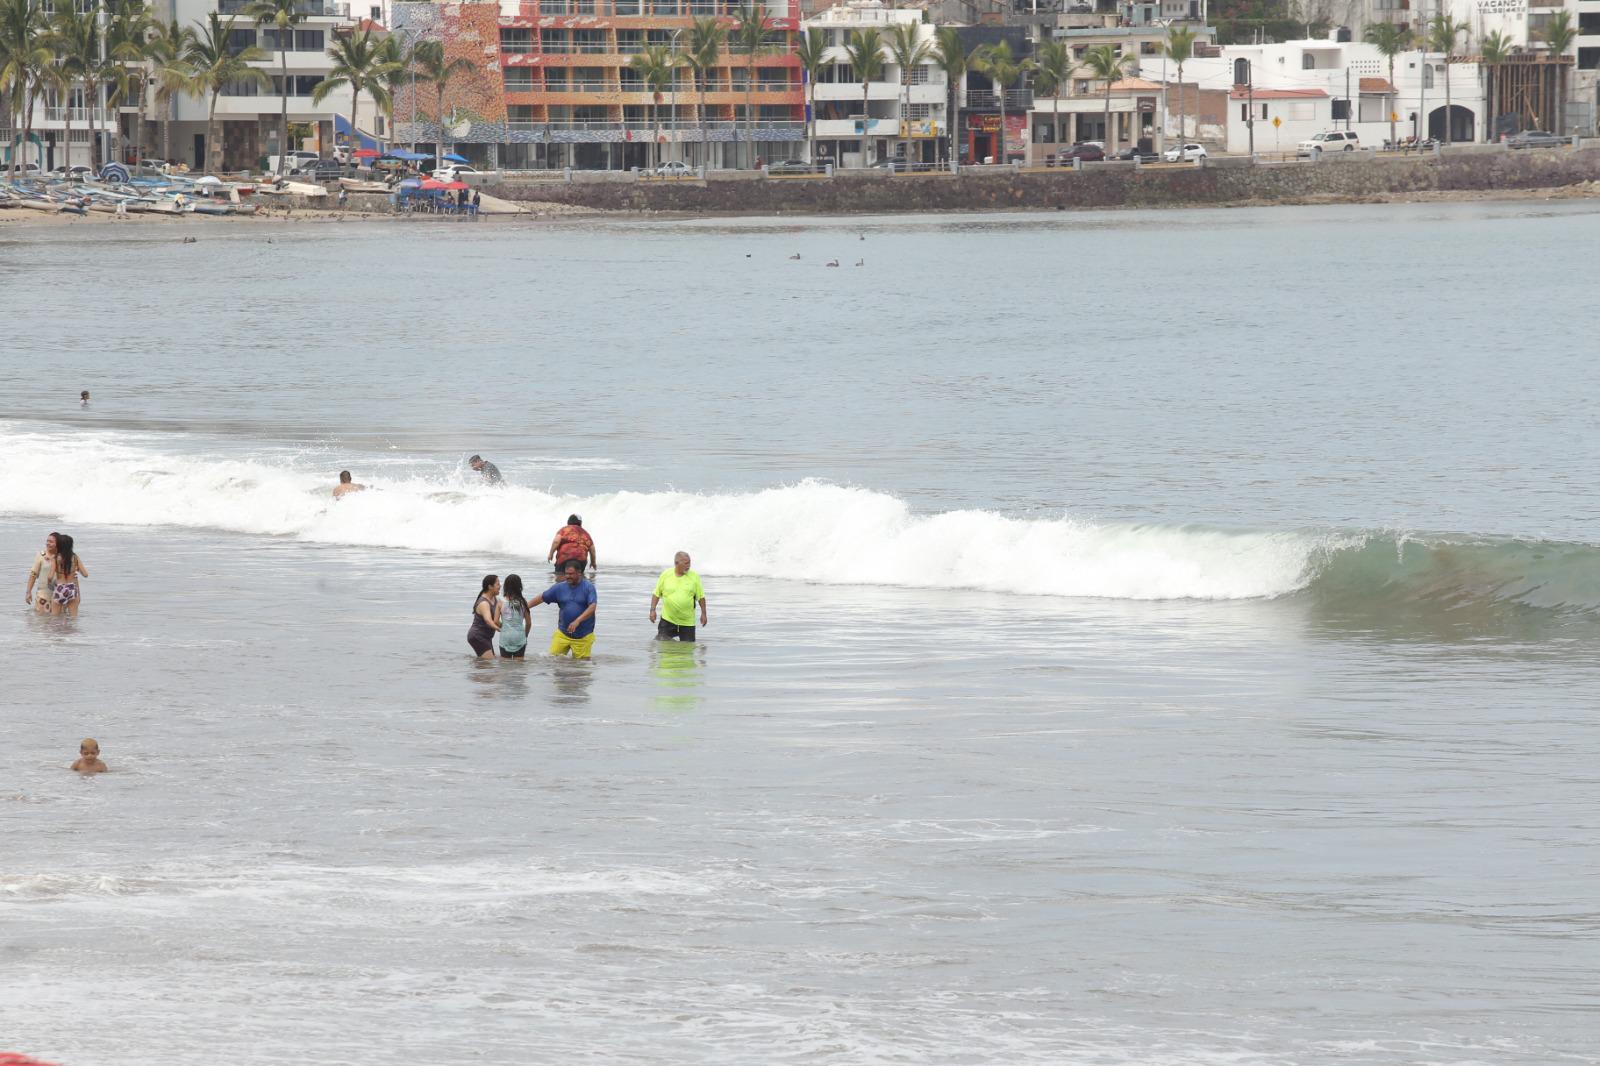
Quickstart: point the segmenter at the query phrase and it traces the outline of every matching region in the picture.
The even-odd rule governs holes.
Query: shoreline
[[[1016,214],[1098,212],[1125,210],[1191,210],[1315,206],[1521,202],[1600,199],[1600,179],[1568,185],[1477,190],[1422,190],[1311,194],[1271,198],[1259,197],[1217,202],[1182,202],[1125,204],[1051,208],[1029,205],[1012,207],[928,208],[900,212],[803,210],[760,211],[756,210],[723,211],[587,207],[553,202],[518,202],[526,210],[508,214],[486,214],[473,221],[450,217],[402,215],[386,211],[297,208],[266,211],[247,216],[203,216],[198,223],[201,230],[216,224],[253,226],[288,223],[333,224],[387,222],[403,222],[432,225],[525,224],[549,221],[789,217],[842,218],[898,213],[927,215]],[[195,223],[190,216],[143,212],[124,216],[95,212],[85,215],[0,208],[0,228],[32,229],[41,227],[127,225],[145,226],[160,225],[188,226]]]

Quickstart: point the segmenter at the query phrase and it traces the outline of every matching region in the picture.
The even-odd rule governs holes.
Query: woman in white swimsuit
[[[55,585],[51,614],[70,614],[73,618],[77,615],[81,598],[76,578],[87,576],[87,571],[74,551],[73,537],[60,533],[56,534],[57,547],[54,566]]]

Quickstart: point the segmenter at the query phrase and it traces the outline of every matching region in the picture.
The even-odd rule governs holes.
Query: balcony
[[[102,123],[106,120],[106,113],[104,109],[79,107],[65,108],[59,107],[44,107],[43,112],[44,121],[51,122],[64,122],[83,123],[87,122]]]
[[[296,5],[296,10],[303,16],[314,17],[349,18],[350,6],[348,2],[333,2],[333,0],[303,0]],[[250,5],[251,0],[218,0],[218,10],[224,17],[242,15]]]
[[[546,83],[540,91],[548,93],[614,93],[620,91],[617,85],[602,81],[556,81]]]
[[[1000,105],[999,93],[991,90],[968,90],[965,95],[965,106],[970,109],[999,109]],[[1034,99],[1032,91],[1028,89],[1010,89],[1005,92],[1005,106],[1007,110],[1021,110],[1032,106]]]

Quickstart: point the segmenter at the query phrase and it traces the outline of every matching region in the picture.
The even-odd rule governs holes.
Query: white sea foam
[[[1301,532],[1232,532],[1193,528],[1106,524],[1061,517],[1019,519],[977,509],[919,514],[898,497],[866,489],[812,481],[738,494],[624,491],[590,496],[413,477],[377,481],[371,490],[335,503],[328,494],[335,472],[299,462],[180,455],[108,435],[72,441],[0,430],[0,513],[30,513],[70,523],[168,526],[298,538],[309,542],[473,554],[493,553],[543,559],[553,530],[574,510],[597,536],[602,564],[653,567],[680,549],[691,549],[699,567],[722,575],[1132,599],[1240,599],[1281,595],[1304,586],[1324,538]]]

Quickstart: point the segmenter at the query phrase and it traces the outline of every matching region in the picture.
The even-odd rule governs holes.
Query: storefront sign
[[[1481,15],[1524,15],[1527,10],[1527,0],[1478,0],[1478,10]]]

